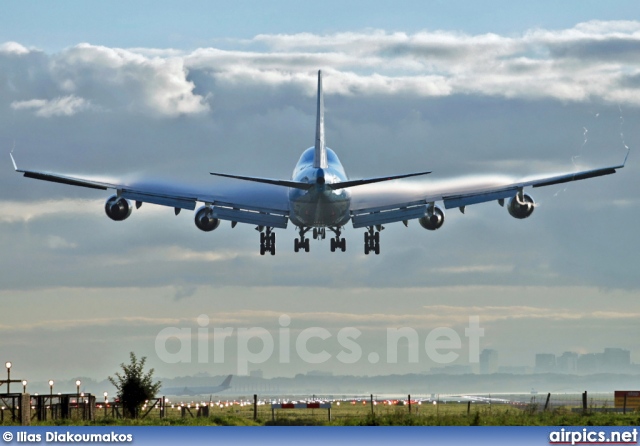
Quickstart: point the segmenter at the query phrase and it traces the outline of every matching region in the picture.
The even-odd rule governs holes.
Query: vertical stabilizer
[[[313,167],[318,168],[326,168],[328,165],[325,145],[324,122],[324,106],[322,82],[322,73],[319,69],[318,74],[317,110],[316,128],[315,147]]]

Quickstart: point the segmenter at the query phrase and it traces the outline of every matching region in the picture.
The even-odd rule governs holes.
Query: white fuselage
[[[303,152],[292,174],[292,180],[299,182],[313,184],[309,190],[290,188],[289,192],[290,222],[299,227],[342,227],[350,220],[350,195],[347,189],[341,189],[333,190],[325,185],[348,180],[345,171],[337,156],[331,149],[327,148],[327,167],[323,168],[313,167],[314,161],[314,146]]]

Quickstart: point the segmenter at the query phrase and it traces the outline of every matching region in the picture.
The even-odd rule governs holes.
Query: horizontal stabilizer
[[[299,189],[307,190],[311,188],[314,184],[298,182],[289,180],[283,180],[253,177],[234,175],[220,173],[210,172],[211,175],[229,178],[255,182],[275,185],[282,186]]]
[[[406,174],[399,175],[357,180],[352,180],[328,184],[326,186],[331,189],[335,190],[353,187],[363,185],[376,183],[399,179],[430,174],[432,171],[425,171],[427,172],[422,172]]]

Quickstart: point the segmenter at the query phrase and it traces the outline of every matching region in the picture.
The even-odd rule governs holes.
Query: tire
[[[260,243],[261,245],[265,243],[265,235],[262,231],[260,234]]]
[[[331,252],[335,252],[336,246],[335,239],[331,238],[330,242],[330,246]]]
[[[364,241],[365,245],[369,245],[369,235],[366,231],[364,234]]]
[[[343,238],[341,240],[341,251],[344,252],[346,251],[346,240],[347,239]]]
[[[374,250],[375,250],[375,254],[378,255],[380,254],[380,244],[378,243],[376,243]]]
[[[299,242],[297,238],[295,239],[294,240],[294,252],[299,252]]]
[[[304,242],[304,246],[305,252],[309,252],[310,250],[310,239],[308,238],[306,238]]]
[[[379,244],[380,242],[380,233],[378,232],[376,232],[374,236],[374,240],[376,244]]]
[[[275,246],[276,240],[276,235],[275,233],[271,233],[270,236],[270,244],[274,246]]]
[[[313,239],[317,239],[318,237],[318,230],[317,228],[313,228]]]
[[[276,247],[275,243],[271,245],[270,250],[271,255],[274,256],[276,253]]]
[[[266,251],[264,243],[261,243],[260,246],[260,255],[264,256]]]
[[[368,244],[365,244],[364,247],[364,251],[365,255],[369,255],[370,251],[370,248]]]

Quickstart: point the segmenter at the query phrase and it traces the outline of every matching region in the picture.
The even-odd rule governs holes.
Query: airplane
[[[315,144],[302,153],[289,180],[245,176],[215,172],[210,175],[231,179],[231,183],[213,187],[197,187],[119,180],[113,182],[100,179],[41,171],[18,169],[14,156],[10,154],[15,171],[23,173],[25,177],[87,188],[117,191],[106,200],[105,212],[113,221],[124,221],[132,214],[132,200],[138,209],[145,202],[174,208],[177,216],[182,209],[195,210],[197,201],[204,204],[195,213],[195,225],[202,231],[209,232],[218,228],[222,220],[230,221],[232,229],[239,223],[255,225],[260,234],[260,255],[276,253],[275,229],[285,229],[289,221],[297,227],[299,237],[294,239],[294,252],[309,252],[310,245],[307,233],[311,231],[314,239],[324,240],[328,230],[334,234],[329,243],[332,252],[346,250],[346,241],[340,235],[350,221],[354,228],[364,228],[364,254],[380,254],[380,233],[386,223],[403,222],[406,227],[409,221],[416,219],[425,230],[435,231],[443,225],[445,217],[444,209],[459,209],[464,214],[466,206],[495,200],[504,208],[506,199],[508,214],[517,219],[524,219],[531,215],[536,205],[531,195],[523,192],[525,187],[541,187],[612,174],[625,166],[630,150],[628,149],[622,164],[606,167],[517,180],[504,180],[464,181],[436,186],[426,183],[417,186],[403,181],[384,184],[389,181],[427,175],[432,171],[350,180],[336,153],[325,145],[324,108],[322,73],[319,69],[317,80],[317,102]],[[443,207],[435,204],[442,201]]]
[[[194,387],[186,387],[182,388],[178,387],[163,388],[162,390],[164,394],[168,395],[183,396],[197,396],[201,395],[218,393],[227,390],[231,388],[231,385],[230,385],[233,375],[228,375],[220,385],[216,386]]]

